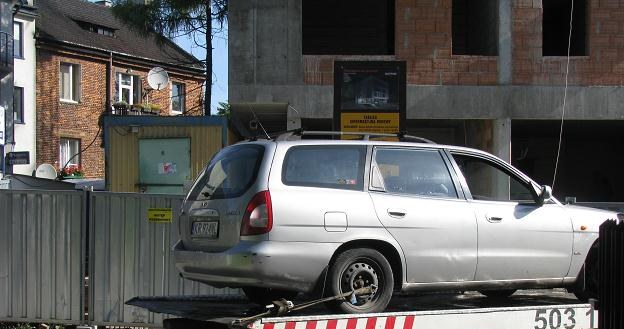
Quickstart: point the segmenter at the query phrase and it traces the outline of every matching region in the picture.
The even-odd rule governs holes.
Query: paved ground
[[[387,312],[463,309],[480,308],[549,305],[577,304],[582,303],[564,289],[555,289],[553,290],[520,290],[508,298],[498,299],[488,298],[476,292],[454,293],[433,293],[395,296],[388,307]],[[228,297],[217,298],[213,297],[149,297],[130,300],[129,304],[146,308],[162,313],[172,314],[176,316],[201,320],[207,320],[217,318],[239,318],[262,313],[265,309],[249,304],[245,299]],[[310,309],[289,315],[314,315],[327,314],[327,311],[321,304]],[[306,300],[295,300],[296,305]]]

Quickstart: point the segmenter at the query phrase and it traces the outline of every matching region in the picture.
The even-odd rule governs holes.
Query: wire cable
[[[67,167],[73,158],[74,158],[79,155],[80,155],[92,146],[99,136],[102,129],[102,127],[100,126],[95,136],[88,146],[87,146],[71,157],[68,160],[62,168],[60,174],[59,172],[59,177],[61,174]]]
[[[563,100],[562,113],[560,127],[558,145],[555,165],[554,174],[553,172],[552,190],[554,191],[560,156],[561,151],[563,128],[566,108],[566,104],[568,85],[569,66],[570,60],[571,39],[573,24],[574,0],[570,0],[571,2],[570,18],[569,25],[569,33],[568,40],[567,57],[565,79],[564,96]]]

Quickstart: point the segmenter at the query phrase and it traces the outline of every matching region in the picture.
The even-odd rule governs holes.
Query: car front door
[[[406,261],[406,277],[408,283],[432,283],[470,281],[474,279],[477,257],[477,241],[476,220],[469,204],[458,189],[459,183],[450,173],[448,167],[450,163],[446,155],[435,149],[375,147],[373,155],[370,193],[378,218],[400,245],[404,253]]]
[[[477,218],[478,232],[478,262],[475,281],[506,280],[562,279],[569,270],[572,256],[573,236],[571,219],[567,216],[562,206],[554,202],[540,204],[537,199],[537,193],[529,181],[517,174],[507,165],[490,157],[467,153],[451,152],[457,168],[463,175],[462,180]]]

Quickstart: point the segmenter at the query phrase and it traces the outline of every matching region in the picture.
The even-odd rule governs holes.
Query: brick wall
[[[39,48],[37,54],[36,78],[37,82],[37,164],[46,163],[52,164],[58,168],[62,167],[65,163],[59,163],[59,144],[60,138],[71,138],[80,139],[83,149],[96,138],[99,129],[98,122],[100,115],[106,108],[106,68],[107,60],[95,58],[90,58],[52,51]],[[60,101],[59,78],[59,67],[61,62],[79,64],[81,68],[81,96],[79,103],[72,103]],[[104,163],[104,152],[100,135],[92,145],[81,156],[81,165],[86,177],[104,177],[105,172]],[[201,80],[193,79],[170,72],[171,81],[185,83],[187,92],[186,99],[186,108],[190,115],[202,114],[202,95]],[[171,115],[171,87],[158,91],[151,91],[147,94],[150,102],[159,105],[161,109],[160,115]],[[146,78],[149,68],[116,64],[113,69],[115,73],[120,72],[125,73],[131,68],[130,74],[141,76],[143,95],[148,89]]]
[[[396,4],[395,27],[395,56],[368,56],[364,57],[342,56],[304,56],[304,83],[309,84],[319,84],[328,85],[333,84],[333,60],[405,60],[407,69],[406,76],[408,84],[431,85],[497,85],[497,56],[474,56],[452,55],[452,0],[397,0]]]
[[[73,138],[80,139],[82,148],[86,147],[97,136],[99,115],[105,107],[106,93],[106,61],[87,60],[65,55],[61,56],[38,48],[36,69],[37,89],[37,164],[49,163],[58,168],[62,167],[65,163],[59,163],[59,144],[60,138]],[[59,75],[59,67],[61,62],[79,64],[81,68],[81,93],[80,102],[76,103],[60,102]],[[80,163],[87,177],[104,177],[104,154],[98,137],[94,144],[81,155]]]
[[[588,56],[571,57],[568,82],[573,85],[621,85],[623,81],[624,65],[624,3],[616,0],[588,0],[588,6],[588,32],[587,36],[588,44]],[[563,85],[565,81],[566,57],[542,57],[542,19],[543,11],[542,0],[513,0],[513,83],[520,85]]]

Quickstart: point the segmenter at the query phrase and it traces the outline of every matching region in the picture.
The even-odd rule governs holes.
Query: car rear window
[[[264,152],[264,147],[257,145],[245,145],[225,149],[220,152],[211,160],[206,169],[196,182],[192,188],[188,198],[190,200],[199,200],[222,199],[235,198],[240,196],[245,193],[256,180]]]
[[[345,145],[333,146],[321,145],[319,146],[297,146],[293,147],[287,152],[284,163],[282,173],[282,181],[285,185],[357,190],[363,190],[364,168],[366,150],[366,146]]]

